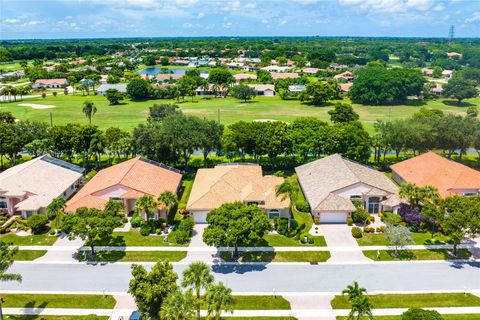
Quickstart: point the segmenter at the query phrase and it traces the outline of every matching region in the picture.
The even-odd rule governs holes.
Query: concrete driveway
[[[195,224],[194,227],[189,247],[198,248],[212,248],[208,251],[200,250],[202,251],[196,251],[194,250],[188,251],[186,258],[182,259],[182,262],[189,262],[198,261],[211,262],[218,261],[217,251],[215,247],[211,247],[207,245],[203,242],[203,233],[206,228],[209,224]]]
[[[339,251],[331,251],[331,258],[327,261],[332,262],[337,262],[341,263],[350,262],[361,262],[372,261],[365,257],[362,252],[357,242],[351,234],[351,227],[345,224],[322,224],[319,229],[325,238],[326,242],[329,247],[342,247],[351,249],[355,248],[359,250],[345,252]]]

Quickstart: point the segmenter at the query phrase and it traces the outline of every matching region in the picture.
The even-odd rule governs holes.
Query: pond
[[[151,76],[155,76],[158,73],[182,74],[186,74],[185,73],[187,69],[183,68],[170,68],[154,67],[150,67],[138,71],[137,73],[139,74],[143,74]],[[199,72],[202,74],[208,74],[208,71],[203,70]]]

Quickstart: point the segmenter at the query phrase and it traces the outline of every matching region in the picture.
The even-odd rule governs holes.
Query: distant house
[[[304,85],[291,85],[289,86],[288,87],[288,91],[294,93],[298,93],[303,91],[306,90],[306,86]]]
[[[272,71],[271,76],[274,81],[280,79],[295,79],[299,77],[299,74],[297,73],[281,73],[273,72]]]
[[[424,76],[432,77],[434,72],[434,69],[428,68],[422,68],[421,70]]]
[[[274,72],[279,73],[288,72],[292,70],[294,68],[286,66],[285,66],[269,65],[271,66],[267,66],[260,69],[263,70],[270,72]]]
[[[39,88],[62,88],[69,84],[68,83],[67,79],[63,78],[60,78],[56,79],[37,79],[33,85],[32,84],[32,88],[36,89]]]
[[[356,209],[352,201],[357,199],[369,213],[374,214],[385,211],[395,211],[401,203],[397,195],[399,189],[386,175],[374,169],[344,158],[337,154],[335,154],[295,168],[301,188],[311,208],[313,217],[317,223],[345,223],[350,214]]]
[[[8,169],[0,173],[0,212],[6,212],[8,215],[21,214],[24,219],[28,218],[33,214],[46,214],[46,208],[55,198],[60,197],[68,198],[77,190],[83,179],[84,169],[61,160],[45,155],[31,160]]]
[[[329,68],[335,70],[345,70],[349,69],[349,66],[347,65],[340,65],[336,63],[332,63],[334,64],[330,64]]]
[[[339,84],[340,88],[340,93],[343,94],[344,94],[348,93],[353,84],[354,83],[349,82],[347,83],[341,83]]]
[[[125,207],[126,214],[132,213],[135,207],[136,201],[141,197],[147,195],[157,198],[165,191],[177,192],[180,186],[182,175],[180,171],[147,159],[136,157],[136,158],[120,163],[100,171],[73,197],[67,203],[66,212],[73,212],[80,207],[95,208],[100,210],[104,209],[106,203],[111,199],[123,203]],[[142,216],[146,219],[152,218],[157,219],[161,218],[165,220],[167,214],[165,208],[160,205],[150,217]]]
[[[480,193],[480,172],[471,168],[451,160],[449,160],[433,152],[428,152],[423,154],[395,164],[390,167],[392,170],[392,177],[397,183],[401,184],[405,182],[410,182],[420,186],[431,185],[437,188],[440,195],[443,197],[456,194],[465,196],[476,195]]]
[[[258,96],[274,96],[275,94],[275,89],[274,85],[268,84],[249,84],[248,86],[256,90]]]
[[[181,74],[166,74],[158,73],[155,77],[158,82],[162,82],[170,80],[174,80],[176,81],[183,77],[185,75]]]
[[[269,218],[286,217],[290,217],[290,201],[288,197],[284,199],[276,196],[276,187],[284,182],[284,178],[275,176],[263,176],[261,166],[254,164],[222,164],[211,168],[198,170],[195,179],[186,208],[192,215],[196,223],[206,223],[207,214],[212,210],[219,207],[223,204],[239,201],[247,205],[251,204],[255,204],[265,211]]]
[[[448,58],[455,59],[461,59],[463,56],[463,54],[455,52],[448,52],[446,53]]]
[[[258,77],[254,74],[241,73],[239,74],[234,74],[233,76],[235,80],[237,83],[240,82],[248,80],[256,80],[257,78]]]
[[[451,79],[453,76],[453,70],[443,70],[442,72],[442,76],[447,80]]]
[[[108,79],[108,75],[101,75],[101,79],[99,81],[100,84],[107,84]]]
[[[354,74],[351,72],[347,71],[342,73],[341,73],[334,76],[334,79],[341,82],[350,82],[354,80]]]
[[[189,60],[180,59],[176,59],[171,62],[174,66],[175,65],[187,66],[190,62]]]
[[[317,73],[317,72],[321,70],[322,69],[316,68],[305,68],[301,70],[302,72],[306,74],[313,75]]]
[[[430,91],[434,94],[439,95],[443,93],[443,89],[442,85],[438,84],[435,85],[435,86],[430,89]]]
[[[98,87],[97,91],[99,95],[105,95],[106,91],[110,89],[115,89],[121,92],[125,93],[127,85],[125,84],[102,84]]]

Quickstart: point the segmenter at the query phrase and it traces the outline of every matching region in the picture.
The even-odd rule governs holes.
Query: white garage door
[[[197,223],[207,223],[206,219],[207,217],[207,211],[198,211],[193,213],[193,218],[196,224]]]
[[[320,223],[328,224],[331,223],[331,224],[336,223],[346,223],[346,219],[348,215],[347,212],[321,212],[320,215]]]

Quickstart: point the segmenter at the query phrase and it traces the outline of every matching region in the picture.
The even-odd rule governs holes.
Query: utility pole
[[[452,45],[454,42],[455,30],[455,26],[453,25],[451,25],[449,29],[448,42],[449,45]]]

